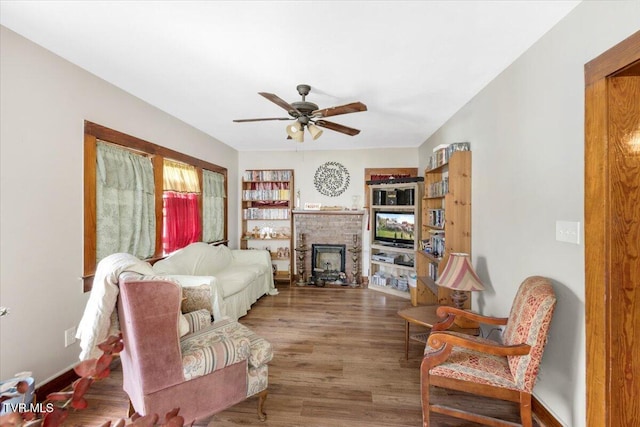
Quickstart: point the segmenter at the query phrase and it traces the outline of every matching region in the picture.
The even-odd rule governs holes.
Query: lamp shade
[[[304,132],[301,124],[297,121],[290,125],[287,125],[286,130],[287,133],[294,141],[299,142],[303,142],[304,140]]]
[[[310,123],[307,127],[314,140],[316,140],[321,136],[323,132],[320,128],[315,125],[311,124]]]
[[[460,291],[479,291],[484,290],[484,287],[472,266],[469,258],[469,254],[463,253],[451,253],[444,270],[436,282],[437,285]]]

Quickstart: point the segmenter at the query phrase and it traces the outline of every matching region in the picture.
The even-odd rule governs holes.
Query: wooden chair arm
[[[437,309],[436,313],[438,317],[445,318],[450,315],[463,317],[477,322],[492,325],[506,325],[509,318],[502,318],[486,316],[482,315],[472,312],[460,309],[450,306],[441,306]]]
[[[479,341],[470,336],[462,336],[458,334],[454,334],[449,332],[432,332],[429,337],[427,343],[431,348],[438,348],[444,346],[457,346],[484,353],[501,356],[517,356],[529,354],[531,346],[527,344],[510,345],[506,346],[496,342]]]

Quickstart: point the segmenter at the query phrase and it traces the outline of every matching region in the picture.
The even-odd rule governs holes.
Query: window
[[[150,258],[155,252],[154,178],[152,163],[148,157],[99,140],[96,144],[96,203],[96,259],[99,260],[113,253],[126,252],[143,259]]]
[[[213,242],[223,240],[225,235],[225,230],[226,218],[225,214],[226,208],[226,177],[221,173],[208,170],[203,170],[203,194],[202,198],[203,210],[203,241]]]
[[[163,235],[162,239],[163,253],[167,254],[196,241],[200,241],[202,236],[201,215],[198,201],[201,196],[198,175],[195,167],[168,159],[164,159],[163,170]]]
[[[85,120],[84,168],[84,290],[89,292],[97,263],[107,255],[117,252],[126,252],[150,261],[161,258],[167,253],[195,241],[203,241],[211,243],[227,243],[226,202],[227,172],[224,168],[90,122]]]

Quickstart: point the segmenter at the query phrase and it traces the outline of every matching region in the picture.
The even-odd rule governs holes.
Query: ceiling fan
[[[259,94],[287,111],[290,117],[272,118],[241,119],[233,120],[236,123],[247,122],[281,120],[296,120],[293,124],[287,126],[286,131],[288,135],[287,139],[292,139],[298,142],[304,142],[304,129],[307,128],[315,141],[323,132],[319,127],[325,128],[352,136],[359,134],[360,130],[349,127],[325,120],[322,118],[339,115],[363,111],[367,111],[366,105],[360,102],[355,102],[343,105],[323,109],[319,109],[317,104],[305,100],[311,89],[309,85],[303,84],[297,85],[297,92],[302,96],[302,101],[288,103],[276,95],[264,92],[259,92]]]

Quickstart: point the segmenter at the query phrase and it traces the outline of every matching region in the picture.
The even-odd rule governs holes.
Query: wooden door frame
[[[611,178],[608,163],[609,142],[608,133],[608,78],[621,73],[632,64],[640,60],[640,30],[585,65],[585,192],[584,196],[585,210],[585,310],[586,332],[586,425],[607,427],[611,426],[610,402],[611,346],[611,325],[614,309],[611,305],[611,273],[610,242],[613,237],[609,223],[608,211],[612,208],[609,191]]]

